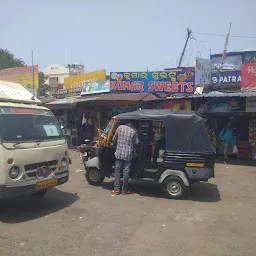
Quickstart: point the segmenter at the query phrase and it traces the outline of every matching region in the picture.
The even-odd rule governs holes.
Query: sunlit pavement
[[[87,184],[84,177],[84,170],[77,152],[71,151],[72,161],[70,179],[68,183],[50,191],[44,199],[39,203],[28,197],[0,202],[0,255],[6,256],[69,255],[105,255],[130,255],[134,256],[153,255],[187,255],[192,256],[225,255],[232,256],[241,255],[245,256],[249,255],[256,256],[256,168],[247,166],[216,164],[216,178],[207,183],[202,183],[194,186],[191,195],[188,199],[179,201],[164,199],[159,185],[145,183],[132,183],[133,195],[110,197],[113,184],[107,179],[101,187],[94,187]]]

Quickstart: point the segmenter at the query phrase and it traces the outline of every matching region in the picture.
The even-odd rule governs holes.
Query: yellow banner
[[[97,70],[99,71],[90,72],[73,76],[68,77],[64,79],[64,89],[66,90],[75,88],[79,88],[83,87],[85,82],[92,81],[97,81],[106,80],[106,70]]]
[[[35,89],[38,89],[39,86],[37,85],[39,84],[38,77],[38,66],[36,65],[32,66],[29,66],[13,68],[8,69],[0,70],[0,80],[15,82],[20,84],[26,89],[30,91],[33,91],[33,68],[34,70],[34,85]]]

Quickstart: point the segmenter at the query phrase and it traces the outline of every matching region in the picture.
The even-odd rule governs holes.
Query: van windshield
[[[45,110],[32,109],[18,108],[0,107],[0,140],[3,142],[36,141],[40,141],[65,138],[58,123],[51,111]]]

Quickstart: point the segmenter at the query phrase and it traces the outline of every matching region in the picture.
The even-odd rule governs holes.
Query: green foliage
[[[21,59],[15,58],[14,55],[7,50],[5,49],[0,49],[0,70],[3,69],[18,67],[26,66],[25,62]]]
[[[39,72],[38,74],[39,80],[39,88],[40,96],[47,96],[48,91],[49,93],[50,87],[50,86],[46,84],[45,83],[47,78],[46,77],[43,72]]]

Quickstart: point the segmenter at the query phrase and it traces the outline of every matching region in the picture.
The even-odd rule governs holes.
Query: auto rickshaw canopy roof
[[[117,115],[116,120],[124,120],[131,121],[135,120],[156,121],[161,121],[165,122],[165,130],[166,146],[166,150],[177,152],[192,153],[190,152],[199,153],[214,153],[207,134],[205,128],[205,120],[200,116],[193,111],[169,110],[157,110],[146,109],[142,110],[137,111],[124,113]]]

